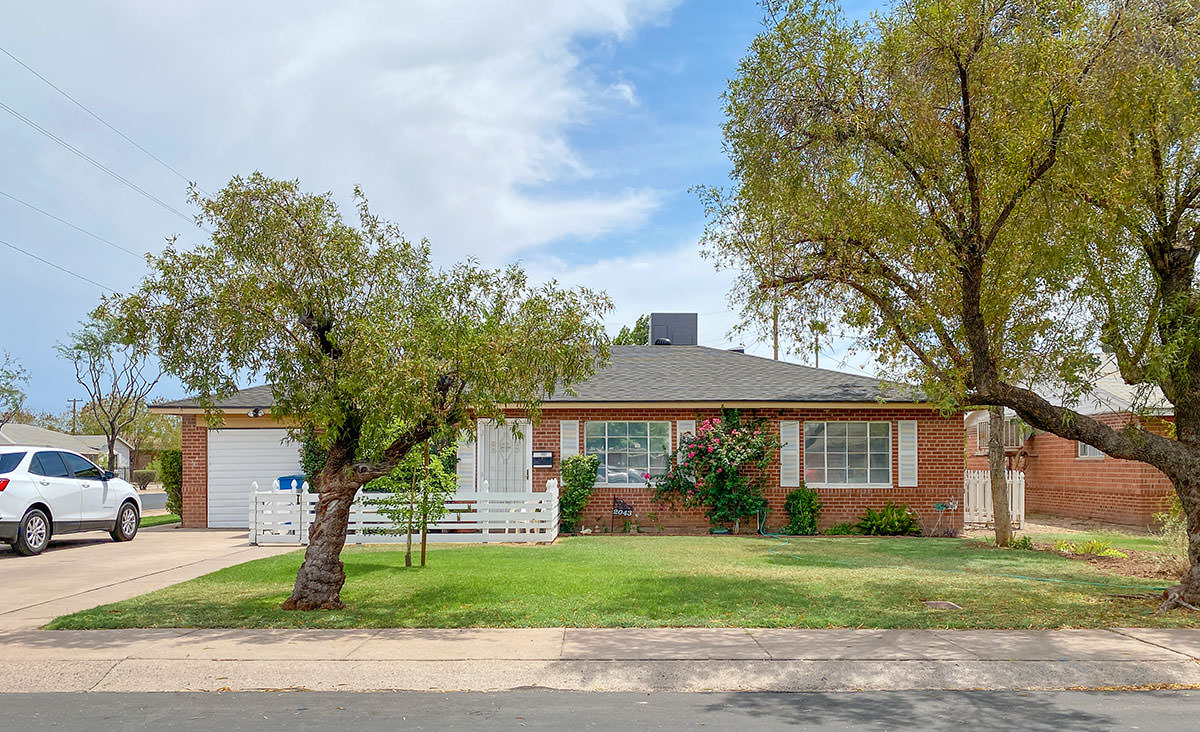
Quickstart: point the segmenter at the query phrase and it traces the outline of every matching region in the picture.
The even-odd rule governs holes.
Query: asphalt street
[[[499,693],[442,693],[420,692],[364,693],[274,692],[260,693],[134,693],[0,694],[5,729],[54,729],[64,732],[106,729],[248,732],[350,729],[356,732],[469,729],[473,732],[492,730],[657,730],[712,729],[745,732],[786,729],[809,730],[1053,730],[1057,732],[1113,730],[1195,730],[1200,712],[1200,691],[1046,692],[984,692],[702,693],[620,693],[566,692],[533,689]]]

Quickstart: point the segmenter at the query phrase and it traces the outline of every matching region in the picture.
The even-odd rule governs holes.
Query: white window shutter
[[[560,432],[560,464],[570,457],[579,454],[579,422],[576,420],[560,420],[559,424]]]
[[[898,427],[898,486],[903,487],[914,487],[918,485],[917,444],[918,446],[917,425],[916,420],[902,420],[897,423]]]
[[[680,441],[685,434],[695,434],[696,424],[696,420],[677,420],[676,425],[677,437]]]
[[[799,487],[801,482],[800,453],[800,421],[780,421],[780,483],[781,487]]]
[[[457,448],[457,462],[456,469],[458,490],[462,491],[471,492],[475,490],[476,457],[476,442],[470,439],[468,433],[463,432],[459,440]]]

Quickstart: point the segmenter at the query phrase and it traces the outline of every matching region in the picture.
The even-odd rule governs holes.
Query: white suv
[[[11,544],[16,554],[37,555],[45,549],[53,535],[74,531],[107,530],[115,541],[130,541],[139,529],[141,505],[135,486],[99,468],[82,456],[71,451],[38,447],[4,446],[0,448],[0,540]]]

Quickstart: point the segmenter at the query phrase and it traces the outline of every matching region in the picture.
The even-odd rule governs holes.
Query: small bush
[[[560,474],[563,484],[559,498],[561,527],[565,531],[575,531],[578,527],[582,512],[591,496],[598,472],[599,461],[597,456],[578,454],[565,459],[560,466]]]
[[[878,511],[868,508],[865,514],[855,525],[859,533],[867,535],[890,536],[915,536],[921,534],[921,526],[916,516],[910,510],[906,504],[896,505],[889,501]]]
[[[785,510],[789,519],[789,523],[784,529],[784,533],[792,535],[813,535],[817,534],[818,517],[821,509],[821,505],[817,492],[803,485],[799,488],[792,491],[787,495],[785,502]]]
[[[139,490],[145,490],[149,484],[156,480],[158,474],[153,470],[136,470],[131,472],[133,481]]]
[[[1028,535],[1024,535],[1012,540],[1009,545],[1009,548],[1019,550],[1034,550],[1035,548],[1031,539]]]
[[[163,450],[159,456],[159,461],[162,468],[160,478],[167,496],[166,507],[169,513],[182,516],[182,451],[177,449]]]
[[[1106,540],[1094,539],[1083,542],[1075,543],[1060,539],[1055,542],[1055,550],[1063,553],[1086,556],[1125,558],[1127,555],[1112,547],[1110,542]]]
[[[824,533],[831,536],[844,535],[857,535],[862,533],[857,527],[857,525],[847,522],[833,525],[826,529]]]
[[[1186,517],[1183,512],[1181,502],[1177,494],[1172,492],[1168,500],[1167,510],[1153,515],[1158,525],[1156,534],[1162,546],[1162,554],[1157,557],[1158,563],[1164,570],[1178,574],[1182,574],[1187,571],[1189,564],[1187,550],[1188,545]]]

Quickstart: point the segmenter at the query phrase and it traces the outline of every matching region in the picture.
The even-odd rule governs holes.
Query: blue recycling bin
[[[291,491],[300,492],[307,480],[307,476],[303,474],[299,475],[279,476],[278,481],[279,489]]]

